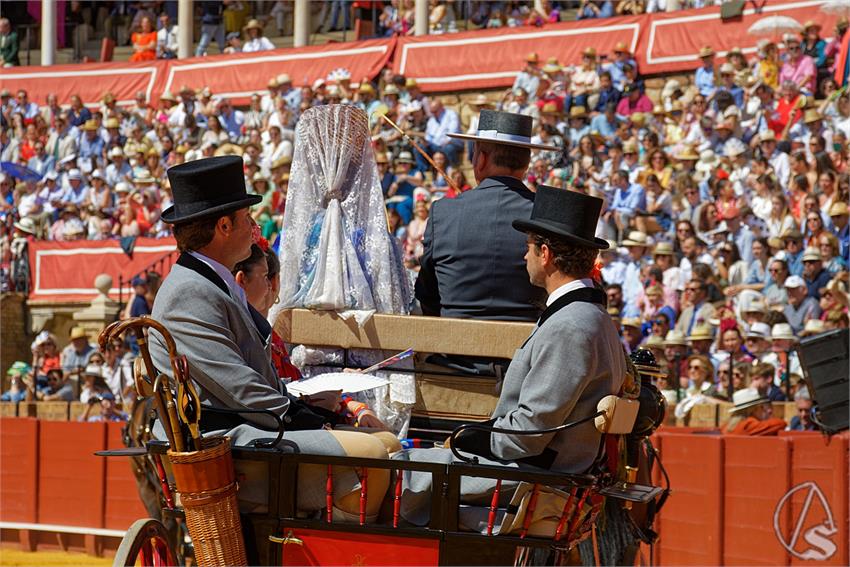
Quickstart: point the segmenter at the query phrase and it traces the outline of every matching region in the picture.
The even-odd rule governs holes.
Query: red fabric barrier
[[[563,64],[579,64],[583,48],[594,47],[598,53],[611,55],[614,43],[624,41],[634,53],[642,74],[654,74],[695,69],[699,66],[698,51],[704,45],[710,45],[722,55],[733,46],[741,47],[748,54],[755,53],[758,37],[747,34],[747,30],[756,20],[773,15],[791,16],[801,22],[811,19],[823,25],[823,35],[830,36],[837,17],[822,12],[817,8],[827,0],[771,0],[760,14],[756,14],[749,3],[742,18],[725,21],[721,20],[719,7],[628,17],[566,22],[537,28],[527,27],[487,30],[427,37],[405,37],[399,40],[393,68],[397,72],[417,78],[425,92],[511,86],[528,52],[536,52],[544,59],[554,55]]]
[[[237,103],[247,101],[254,92],[266,92],[268,79],[282,73],[288,73],[296,87],[309,86],[318,78],[325,78],[332,70],[342,67],[349,70],[353,81],[357,82],[366,77],[373,79],[386,64],[392,54],[395,44],[395,38],[342,43],[334,43],[295,49],[294,48],[233,55],[221,55],[172,61],[163,76],[163,80],[157,91],[158,95],[168,90],[175,93],[185,84],[197,89],[208,85],[215,95],[232,97]]]
[[[105,477],[106,483],[104,521],[104,528],[126,530],[135,520],[147,516],[148,514],[139,497],[135,478],[132,472],[132,461],[127,457],[104,457],[106,469]],[[121,431],[126,424],[121,422],[108,422],[107,427],[107,449],[119,449],[124,447]]]
[[[106,449],[106,423],[57,422],[41,421],[39,429],[38,491],[38,523],[104,528],[104,498],[106,490],[105,458],[95,456],[93,452]]]
[[[395,72],[416,78],[424,91],[441,91],[491,88],[512,85],[517,74],[524,65],[524,57],[531,52],[537,52],[543,61],[550,57],[557,57],[562,64],[580,64],[582,50],[593,45],[599,53],[611,53],[617,42],[624,41],[633,51],[639,47],[642,17],[623,17],[609,19],[553,24],[542,28],[528,27],[475,31],[437,36],[406,37],[399,40],[393,68]]]
[[[818,9],[826,0],[810,0],[784,2],[769,1],[758,15],[748,2],[742,17],[725,21],[720,20],[720,8],[716,7],[680,12],[657,14],[646,17],[645,26],[642,31],[641,46],[637,54],[637,60],[642,73],[659,73],[694,69],[699,66],[698,51],[702,46],[709,45],[722,56],[733,47],[741,47],[746,55],[755,54],[758,38],[746,32],[753,23],[766,17],[779,15],[793,18],[801,24],[811,19],[823,26],[822,36],[827,37],[832,35],[837,16],[824,13]]]
[[[105,272],[113,277],[112,295],[117,298],[120,275],[126,280],[176,249],[175,241],[171,238],[162,239],[138,238],[131,258],[125,253],[117,240],[61,242],[35,241],[30,243],[29,252],[33,283],[30,299],[47,299],[55,301],[90,300],[99,293],[93,287],[96,276]],[[175,253],[162,267],[164,277],[177,257]]]
[[[724,471],[723,563],[727,565],[788,565],[789,556],[779,542],[774,529],[774,509],[789,487],[791,475],[791,442],[790,438],[727,436],[725,440]],[[782,530],[788,530],[790,515],[782,513],[777,520]]]
[[[657,546],[658,564],[671,565],[720,565],[722,556],[723,518],[723,437],[719,435],[704,435],[682,434],[664,432],[656,434],[660,439],[660,453],[671,480],[672,493],[659,517],[658,526],[662,535]]]
[[[58,65],[47,68],[34,66],[0,70],[0,83],[12,91],[21,88],[27,89],[32,101],[44,104],[49,93],[56,93],[60,104],[68,104],[72,94],[79,94],[84,103],[91,105],[99,104],[104,93],[111,90],[120,104],[132,104],[136,92],[143,90],[154,103],[165,90],[177,91],[184,83],[196,89],[207,86],[217,95],[233,96],[237,103],[245,102],[252,92],[265,92],[269,78],[287,72],[296,86],[309,85],[318,78],[324,78],[333,69],[343,67],[349,69],[355,82],[365,77],[374,78],[389,59],[394,49],[395,38],[354,42],[336,43],[300,48],[286,48],[254,53],[189,58],[182,60],[162,60],[140,63],[123,62]]]
[[[0,520],[8,522],[35,522],[37,518],[38,476],[38,435],[39,421],[33,418],[1,418],[0,423]]]

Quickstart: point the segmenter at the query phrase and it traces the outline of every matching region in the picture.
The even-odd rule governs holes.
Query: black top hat
[[[248,195],[245,187],[242,158],[238,156],[220,156],[188,162],[169,168],[167,172],[173,194],[174,204],[163,212],[161,216],[162,220],[168,223],[182,223],[217,214],[221,215],[256,204],[262,200],[262,195]]]
[[[453,138],[475,140],[551,151],[557,151],[561,149],[556,146],[531,143],[531,139],[533,127],[533,118],[526,115],[482,109],[479,116],[478,130],[477,134],[447,134]]]
[[[532,232],[565,240],[580,246],[606,250],[609,246],[605,240],[595,237],[595,233],[603,202],[601,199],[573,191],[541,185],[537,189],[531,219],[515,219],[512,224],[515,229],[524,232]]]

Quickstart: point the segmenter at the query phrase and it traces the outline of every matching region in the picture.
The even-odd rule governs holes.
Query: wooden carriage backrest
[[[417,353],[433,353],[510,359],[532,332],[534,325],[530,323],[487,321],[433,317],[374,314],[361,329],[354,319],[343,320],[336,312],[299,309],[289,309],[281,312],[275,323],[275,330],[287,343],[348,348],[380,349],[399,352],[411,348]]]

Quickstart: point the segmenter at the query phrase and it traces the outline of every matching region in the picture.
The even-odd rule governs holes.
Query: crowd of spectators
[[[85,107],[77,96],[62,102],[51,94],[43,106],[30,102],[27,91],[0,92],[0,161],[18,164],[26,171],[0,175],[0,254],[3,289],[19,288],[26,279],[26,245],[36,238],[58,241],[169,236],[169,228],[158,216],[172,201],[165,169],[182,162],[217,155],[241,155],[248,188],[264,198],[252,211],[264,237],[273,243],[281,231],[297,118],[310,106],[335,103],[356,104],[368,112],[390,229],[398,239],[407,269],[416,272],[431,202],[455,197],[474,186],[466,160],[471,148],[448,134],[477,131],[477,111],[486,107],[530,115],[536,120],[533,142],[556,146],[559,150],[534,152],[524,181],[533,190],[539,183],[599,195],[606,203],[597,233],[612,245],[599,256],[611,313],[621,326],[625,349],[650,348],[671,373],[665,392],[683,419],[695,403],[732,398],[732,391],[753,386],[772,400],[793,398],[802,372],[792,347],[801,337],[848,326],[848,253],[850,249],[848,141],[850,134],[850,95],[830,78],[847,20],[839,20],[832,42],[821,40],[819,26],[808,22],[800,35],[786,35],[781,45],[765,40],[752,60],[733,48],[721,64],[710,45],[700,51],[701,65],[689,79],[668,78],[659,93],[649,93],[634,59],[622,42],[606,55],[588,46],[578,67],[528,54],[511,90],[472,97],[459,106],[425,95],[415,80],[385,70],[376,81],[354,80],[346,69],[338,69],[310,85],[297,87],[286,73],[275,76],[242,107],[204,87],[183,86],[152,104],[141,91],[132,105],[120,107],[111,93],[105,93],[99,105]],[[249,43],[262,39],[262,26],[248,21]],[[398,124],[402,133],[380,115]]]
[[[7,371],[9,386],[0,397],[1,401],[18,402],[47,401],[66,402],[78,401],[87,406],[79,417],[79,421],[126,421],[128,417],[125,411],[131,408],[135,398],[132,368],[133,354],[128,343],[121,339],[112,340],[102,352],[92,345],[86,331],[81,327],[73,327],[69,335],[67,347],[59,351],[57,337],[46,331],[40,333],[32,343],[32,362],[17,361]]]

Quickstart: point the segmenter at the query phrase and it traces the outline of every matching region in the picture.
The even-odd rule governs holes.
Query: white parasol
[[[802,31],[803,27],[797,20],[787,16],[768,16],[757,21],[749,27],[748,32],[750,35],[761,36],[768,36],[777,39],[784,33],[794,33]]]
[[[842,17],[850,17],[850,0],[830,0],[821,5],[820,10],[825,13]]]

